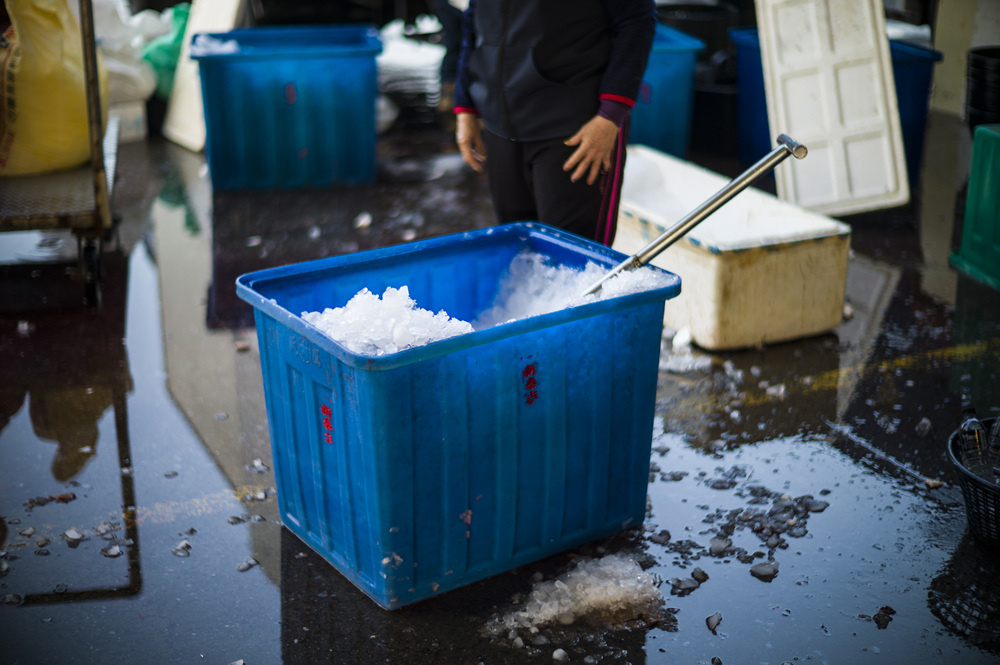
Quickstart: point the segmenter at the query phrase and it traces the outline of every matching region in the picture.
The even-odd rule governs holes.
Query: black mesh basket
[[[963,462],[959,431],[955,431],[949,439],[948,454],[955,468],[963,492],[969,528],[974,537],[981,543],[996,548],[1000,548],[1000,486],[968,471]],[[982,421],[988,432],[992,425],[993,419]]]

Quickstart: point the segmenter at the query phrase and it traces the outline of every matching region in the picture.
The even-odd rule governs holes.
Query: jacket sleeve
[[[609,17],[612,44],[608,64],[601,81],[599,91],[599,99],[619,102],[631,108],[636,101],[653,42],[656,23],[656,10],[654,0],[601,0]]]
[[[466,112],[477,112],[473,101],[469,95],[469,71],[468,62],[476,40],[474,21],[474,16],[476,0],[469,0],[469,4],[462,17],[462,38],[454,95],[454,109],[455,113]]]

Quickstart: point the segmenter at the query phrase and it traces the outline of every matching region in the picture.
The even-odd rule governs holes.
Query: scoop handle
[[[751,167],[728,183],[721,189],[691,212],[633,255],[626,259],[583,292],[583,296],[592,294],[598,291],[606,280],[626,270],[631,270],[645,265],[756,180],[790,155],[802,160],[809,152],[806,146],[785,134],[781,134],[777,139],[778,145]]]

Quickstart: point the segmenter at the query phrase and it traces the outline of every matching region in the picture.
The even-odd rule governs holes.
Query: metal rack
[[[30,176],[0,178],[0,232],[13,231],[70,229],[77,238],[79,273],[84,286],[84,295],[89,302],[96,302],[99,298],[100,262],[104,244],[112,238],[113,223],[110,205],[113,192],[118,144],[118,118],[110,116],[106,128],[102,128],[100,94],[97,63],[97,53],[92,0],[79,0],[80,20],[86,88],[86,99],[91,158],[88,163],[75,169]]]

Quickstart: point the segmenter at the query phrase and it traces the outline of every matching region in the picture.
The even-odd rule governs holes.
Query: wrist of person
[[[610,99],[600,99],[599,107],[597,115],[610,121],[619,128],[630,113],[631,108],[627,104]]]

